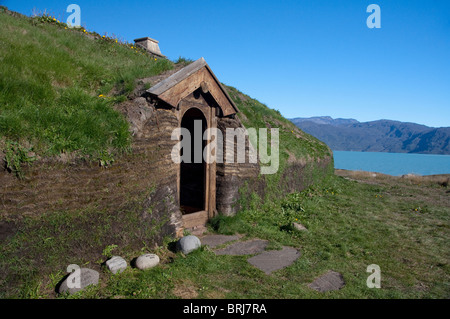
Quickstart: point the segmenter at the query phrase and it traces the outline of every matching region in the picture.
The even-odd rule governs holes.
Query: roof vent
[[[139,46],[143,47],[145,49],[150,53],[156,55],[160,57],[164,57],[161,52],[158,45],[159,41],[153,39],[148,37],[142,37],[144,38],[139,38],[134,40],[136,45]]]

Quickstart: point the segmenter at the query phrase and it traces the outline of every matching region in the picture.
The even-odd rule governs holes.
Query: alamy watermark
[[[279,167],[279,128],[270,128],[270,148],[268,144],[269,136],[267,128],[259,128],[258,132],[255,128],[227,128],[225,131],[225,139],[221,130],[217,128],[208,128],[202,133],[202,120],[194,120],[194,124],[193,135],[188,129],[183,127],[174,129],[170,138],[179,142],[172,148],[171,157],[173,162],[178,164],[182,162],[187,163],[202,163],[203,161],[209,164],[214,163],[257,163],[259,158],[261,174],[273,174],[277,172]],[[203,141],[207,141],[209,143],[204,147]]]
[[[71,4],[67,7],[66,12],[71,13],[67,19],[66,22],[69,28],[77,28],[81,27],[81,9],[79,5],[75,4]]]
[[[368,266],[366,271],[372,274],[368,276],[366,283],[368,288],[381,288],[381,270],[378,264],[372,264]]]
[[[81,271],[80,266],[79,266],[75,264],[70,264],[67,268],[67,272],[72,273],[68,276],[67,281],[67,287],[70,289],[76,288],[77,289],[81,288]]]
[[[368,17],[366,21],[366,23],[367,27],[371,29],[376,28],[381,28],[381,9],[379,5],[375,4],[371,4],[367,7],[366,12],[371,13]]]

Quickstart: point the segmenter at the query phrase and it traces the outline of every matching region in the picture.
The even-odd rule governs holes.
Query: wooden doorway
[[[183,115],[180,126],[188,130],[190,134],[190,156],[187,156],[189,151],[182,148],[181,151],[182,160],[180,164],[180,182],[179,186],[180,194],[180,207],[183,217],[185,228],[189,228],[204,224],[208,221],[208,216],[206,204],[206,199],[208,192],[206,180],[207,176],[207,166],[203,154],[206,143],[203,139],[203,135],[207,127],[207,121],[202,111],[197,108],[190,108]]]

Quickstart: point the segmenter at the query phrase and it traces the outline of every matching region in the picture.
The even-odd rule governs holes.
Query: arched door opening
[[[190,144],[191,156],[190,161],[181,161],[180,166],[180,208],[183,214],[189,214],[205,210],[206,176],[206,164],[202,154],[206,143],[203,139],[203,135],[207,127],[207,122],[202,112],[196,108],[191,108],[184,113],[181,122],[181,127],[189,130],[191,139],[190,140]],[[183,160],[183,147],[181,150],[181,157]],[[201,144],[201,148],[197,147]]]

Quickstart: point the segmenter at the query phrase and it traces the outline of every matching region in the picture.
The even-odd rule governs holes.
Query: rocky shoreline
[[[414,183],[425,183],[438,184],[444,187],[448,186],[450,182],[450,174],[421,175],[412,174],[408,174],[400,176],[395,176],[381,173],[377,172],[369,172],[367,171],[355,170],[335,169],[335,174],[339,176],[350,178],[359,178],[390,179],[400,179],[407,180]]]

